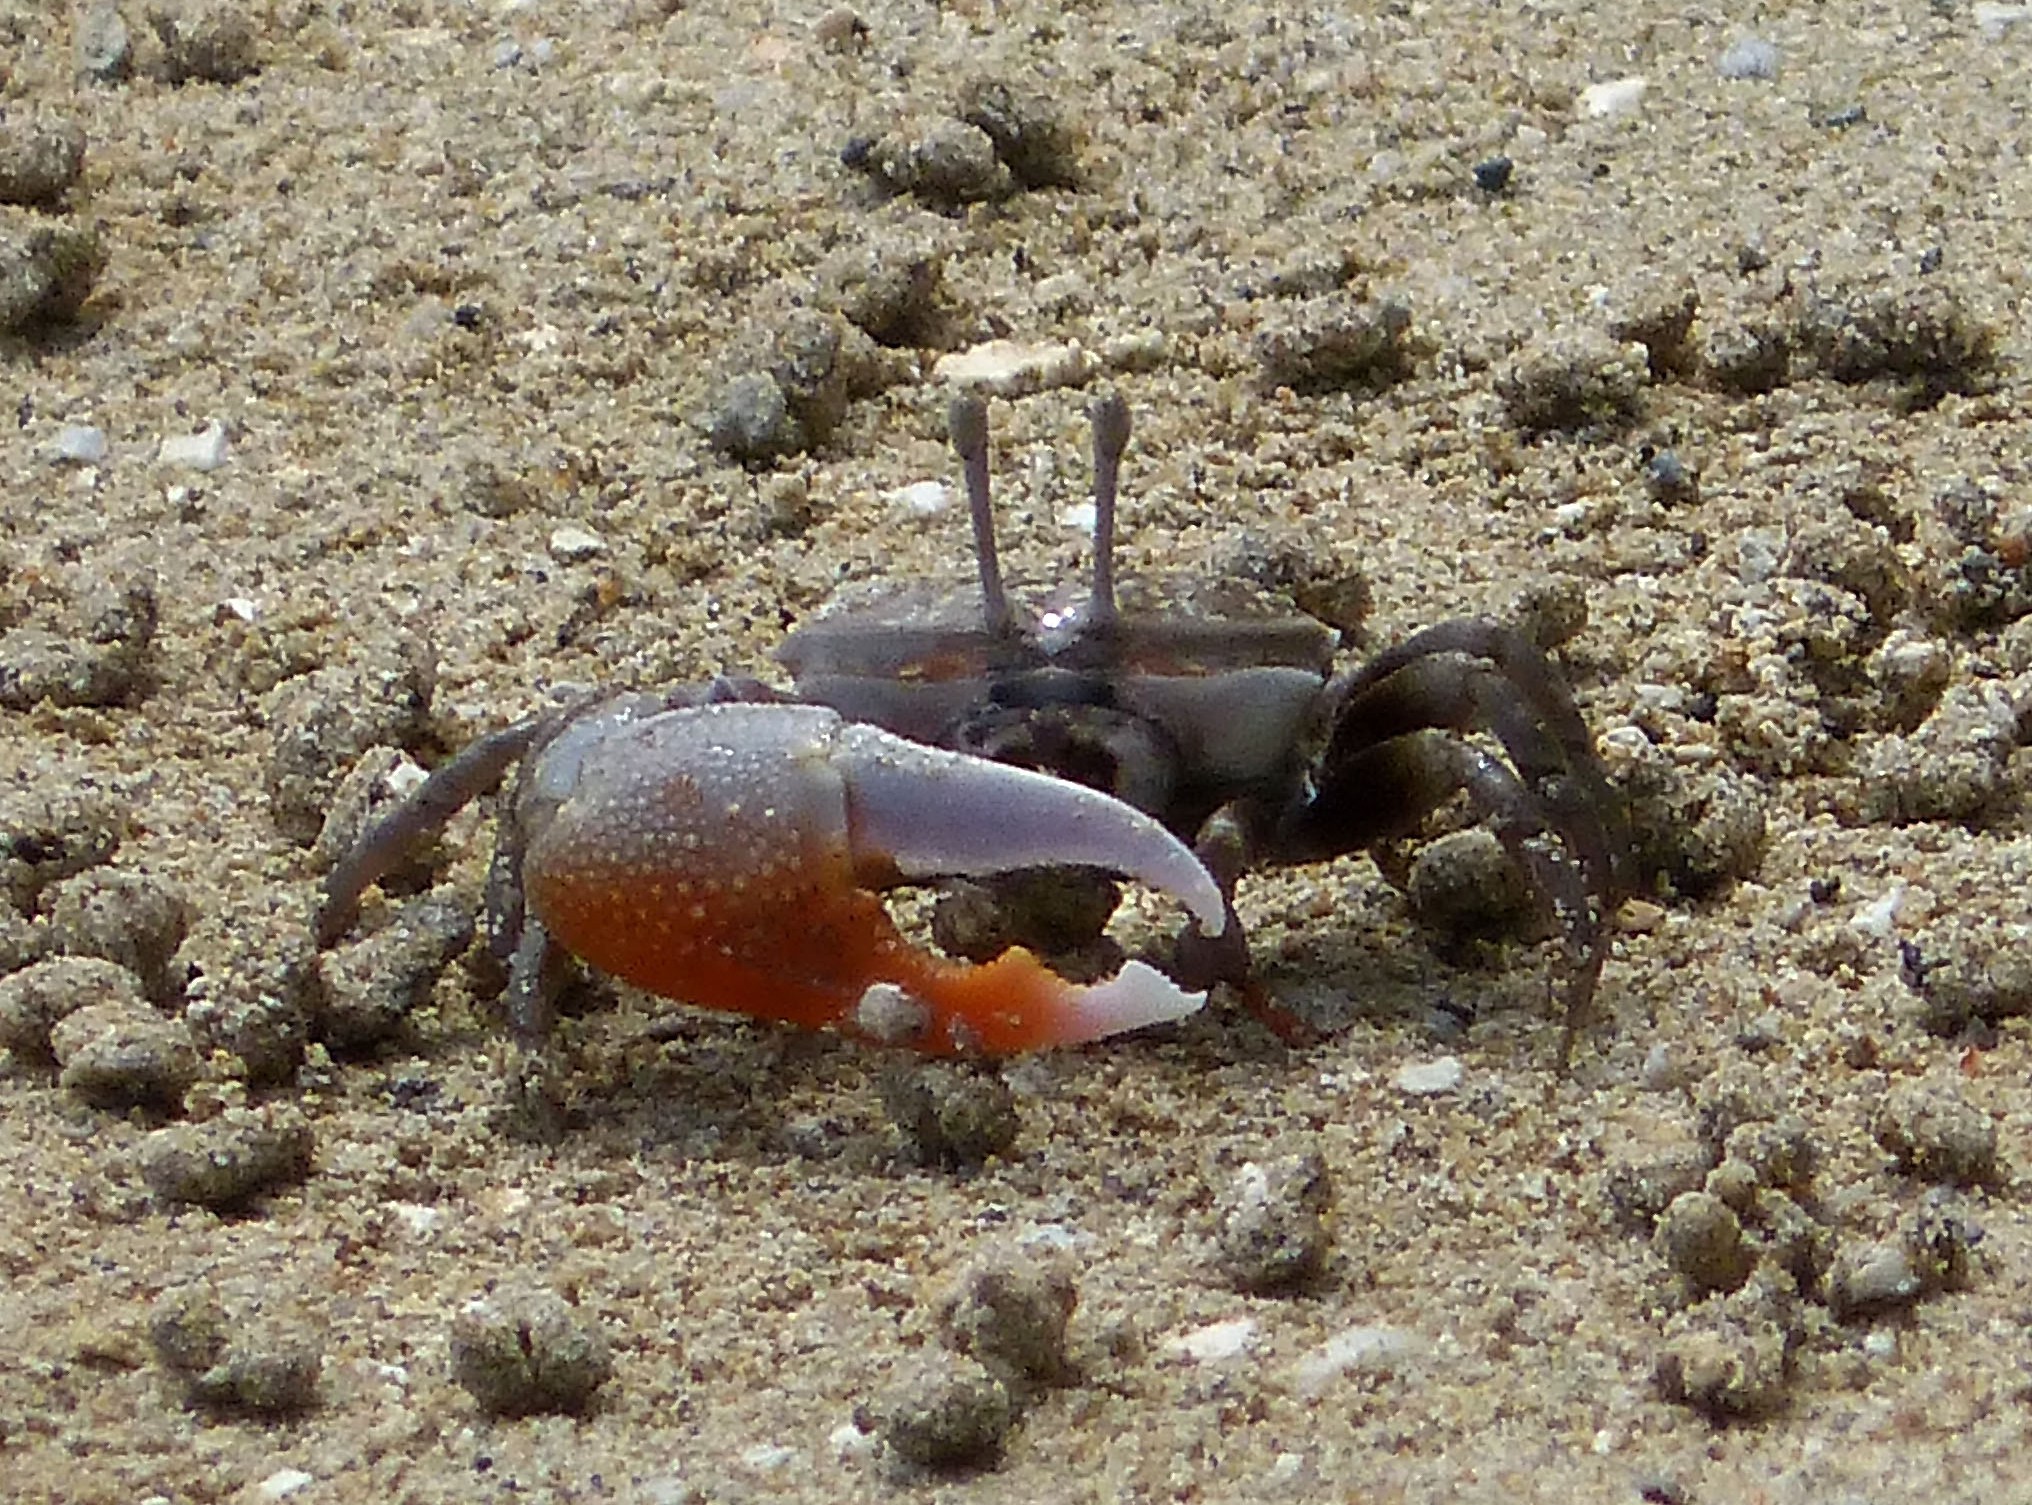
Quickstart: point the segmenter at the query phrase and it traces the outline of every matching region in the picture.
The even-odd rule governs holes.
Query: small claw
[[[906,942],[871,889],[902,880],[1066,863],[1103,867],[1144,880],[1180,898],[1207,929],[1220,930],[1226,914],[1217,884],[1185,847],[1148,817],[1106,796],[1059,779],[909,742],[812,706],[731,704],[676,710],[616,725],[570,748],[571,767],[555,778],[540,759],[533,784],[547,804],[531,823],[524,877],[528,906],[556,940],[594,966],[663,996],[816,1028],[832,1025],[910,1043],[931,1054],[998,1054],[1095,1039],[1193,1012],[1205,1001],[1138,963],[1094,987],[1067,983],[1019,947],[980,967],[946,961]],[[863,998],[886,987],[921,1013],[892,1009],[880,1028],[863,1017]]]

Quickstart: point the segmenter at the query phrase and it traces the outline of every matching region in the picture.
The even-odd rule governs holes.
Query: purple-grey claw
[[[1142,882],[1181,901],[1208,936],[1222,933],[1227,911],[1219,886],[1191,850],[1152,818],[1109,795],[1041,773],[908,741],[865,724],[842,725],[830,761],[846,781],[850,847],[859,859],[887,860],[901,877],[984,876],[1030,867],[1093,866]]]

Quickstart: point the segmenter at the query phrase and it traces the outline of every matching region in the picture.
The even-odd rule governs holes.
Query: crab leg
[[[327,876],[313,925],[320,948],[334,943],[352,921],[363,892],[393,868],[422,840],[439,832],[463,807],[500,780],[506,770],[524,755],[546,726],[542,718],[532,718],[480,738],[435,772],[411,796],[369,830],[366,836]]]
[[[612,728],[548,788],[541,758],[530,796],[544,802],[525,856],[524,887],[530,911],[556,941],[595,967],[663,996],[816,1028],[830,1026],[908,1043],[928,1053],[996,1055],[1099,1038],[1190,1013],[1205,1001],[1137,962],[1102,984],[1080,987],[1056,976],[1020,947],[981,967],[949,962],[911,944],[896,929],[874,889],[937,875],[978,875],[1040,865],[1091,864],[1146,882],[1177,897],[1211,933],[1226,919],[1220,888],[1188,850],[1153,820],[1110,797],[1052,777],[910,742],[814,706],[729,704],[671,711]]]

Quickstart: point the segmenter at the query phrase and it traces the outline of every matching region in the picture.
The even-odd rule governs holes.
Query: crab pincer
[[[811,1028],[834,1027],[939,1054],[997,1055],[1097,1039],[1191,1013],[1205,1001],[1138,961],[1101,983],[1082,987],[1057,976],[1019,947],[980,967],[944,960],[903,938],[876,890],[912,881],[1076,863],[1109,869],[1174,895],[1210,931],[1222,928],[1226,910],[1218,884],[1184,845],[1152,819],[1111,797],[1047,775],[918,744],[810,705],[731,703],[656,710],[625,702],[568,722],[529,753],[516,798],[523,904],[551,940],[600,970],[662,996]]]

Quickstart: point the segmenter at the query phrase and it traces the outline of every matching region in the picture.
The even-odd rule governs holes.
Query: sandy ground
[[[358,746],[397,741],[426,763],[575,683],[656,684],[751,669],[843,580],[965,571],[964,514],[914,515],[898,489],[950,476],[935,359],[994,337],[1080,344],[1092,369],[995,410],[1008,561],[1033,580],[1077,576],[1085,391],[1113,381],[1136,414],[1123,568],[1228,571],[1294,543],[1300,587],[1370,583],[1372,645],[1451,614],[1586,613],[1560,657],[1670,879],[1625,919],[1575,1071],[1558,1078],[1550,947],[1462,948],[1424,931],[1367,858],[1250,881],[1241,901],[1272,994],[1333,1026],[1324,1042],[1288,1050],[1226,999],[1182,1029],[1016,1067],[1021,1137],[977,1172],[918,1168],[881,1107],[878,1052],[623,997],[560,1032],[555,1141],[516,1132],[506,1048],[459,967],[375,1050],[326,1049],[271,1086],[219,1052],[177,1112],[89,1107],[25,1050],[0,1080],[7,1215],[0,1219],[0,1493],[13,1500],[1660,1500],[2032,1500],[2024,1154],[2032,1091],[2024,1026],[1955,1016],[1924,1030],[1913,967],[1992,973],[1976,1014],[2024,1009],[2006,986],[2031,851],[2015,765],[2028,668],[2025,268],[2032,265],[2032,30],[1995,5],[1767,5],[1748,34],[1686,6],[860,5],[860,30],[812,5],[295,0],[165,9],[186,35],[246,19],[258,72],[166,83],[161,41],[135,4],[136,77],[79,84],[62,6],[0,3],[0,104],[75,120],[90,143],[67,219],[97,222],[107,263],[77,326],[9,337],[0,473],[0,680],[45,650],[116,657],[110,690],[0,712],[9,820],[41,796],[88,791],[125,831],[109,865],[185,898],[191,938],[153,980],[162,1017],[301,973],[315,865],[299,835]],[[1072,1270],[1074,1383],[1033,1398],[988,1467],[913,1475],[854,1424],[908,1366],[937,1354],[926,1294],[967,1261],[1007,1249]],[[452,1320],[476,1293],[537,1281],[612,1342],[613,1372],[584,1415],[490,1420],[451,1375]],[[1073,133],[1074,181],[961,204],[936,182],[888,195],[841,155],[907,164],[978,77],[1017,85]],[[1337,1199],[1326,1271],[1298,1295],[1240,1295],[1211,1258],[1220,1196],[1245,1161],[1321,1155]],[[165,1122],[229,1123],[249,1105],[301,1116],[315,1136],[311,1175],[226,1215],[158,1201],[134,1167]],[[705,419],[786,340],[846,315],[896,342],[851,337],[808,448],[751,469],[712,454]],[[191,1409],[150,1320],[192,1289],[220,1302],[250,1352],[305,1343],[322,1359],[308,1410]],[[1745,1210],[1747,1285],[1694,1303],[1646,1220],[1703,1178]],[[1411,310],[1397,361],[1291,374],[1391,299]],[[142,582],[159,602],[153,641],[91,645],[96,600]],[[453,826],[442,881],[475,909],[490,833],[478,811]],[[883,324],[852,291],[863,265],[937,274]],[[162,462],[158,444],[218,422],[229,447],[215,470]],[[24,890],[23,948],[62,935],[60,885]],[[1724,78],[1717,59],[1745,34],[1776,45],[1776,78]],[[111,447],[95,466],[51,458],[64,425],[97,425]],[[1726,1137],[1765,1118],[1811,1173]],[[1872,1259],[1905,1260],[1912,1280],[1845,1303]],[[1410,1093],[1397,1073],[1451,1055],[1459,1080]],[[1475,165],[1513,158],[1502,194],[1476,188]],[[1641,99],[1583,91],[1641,76]]]

